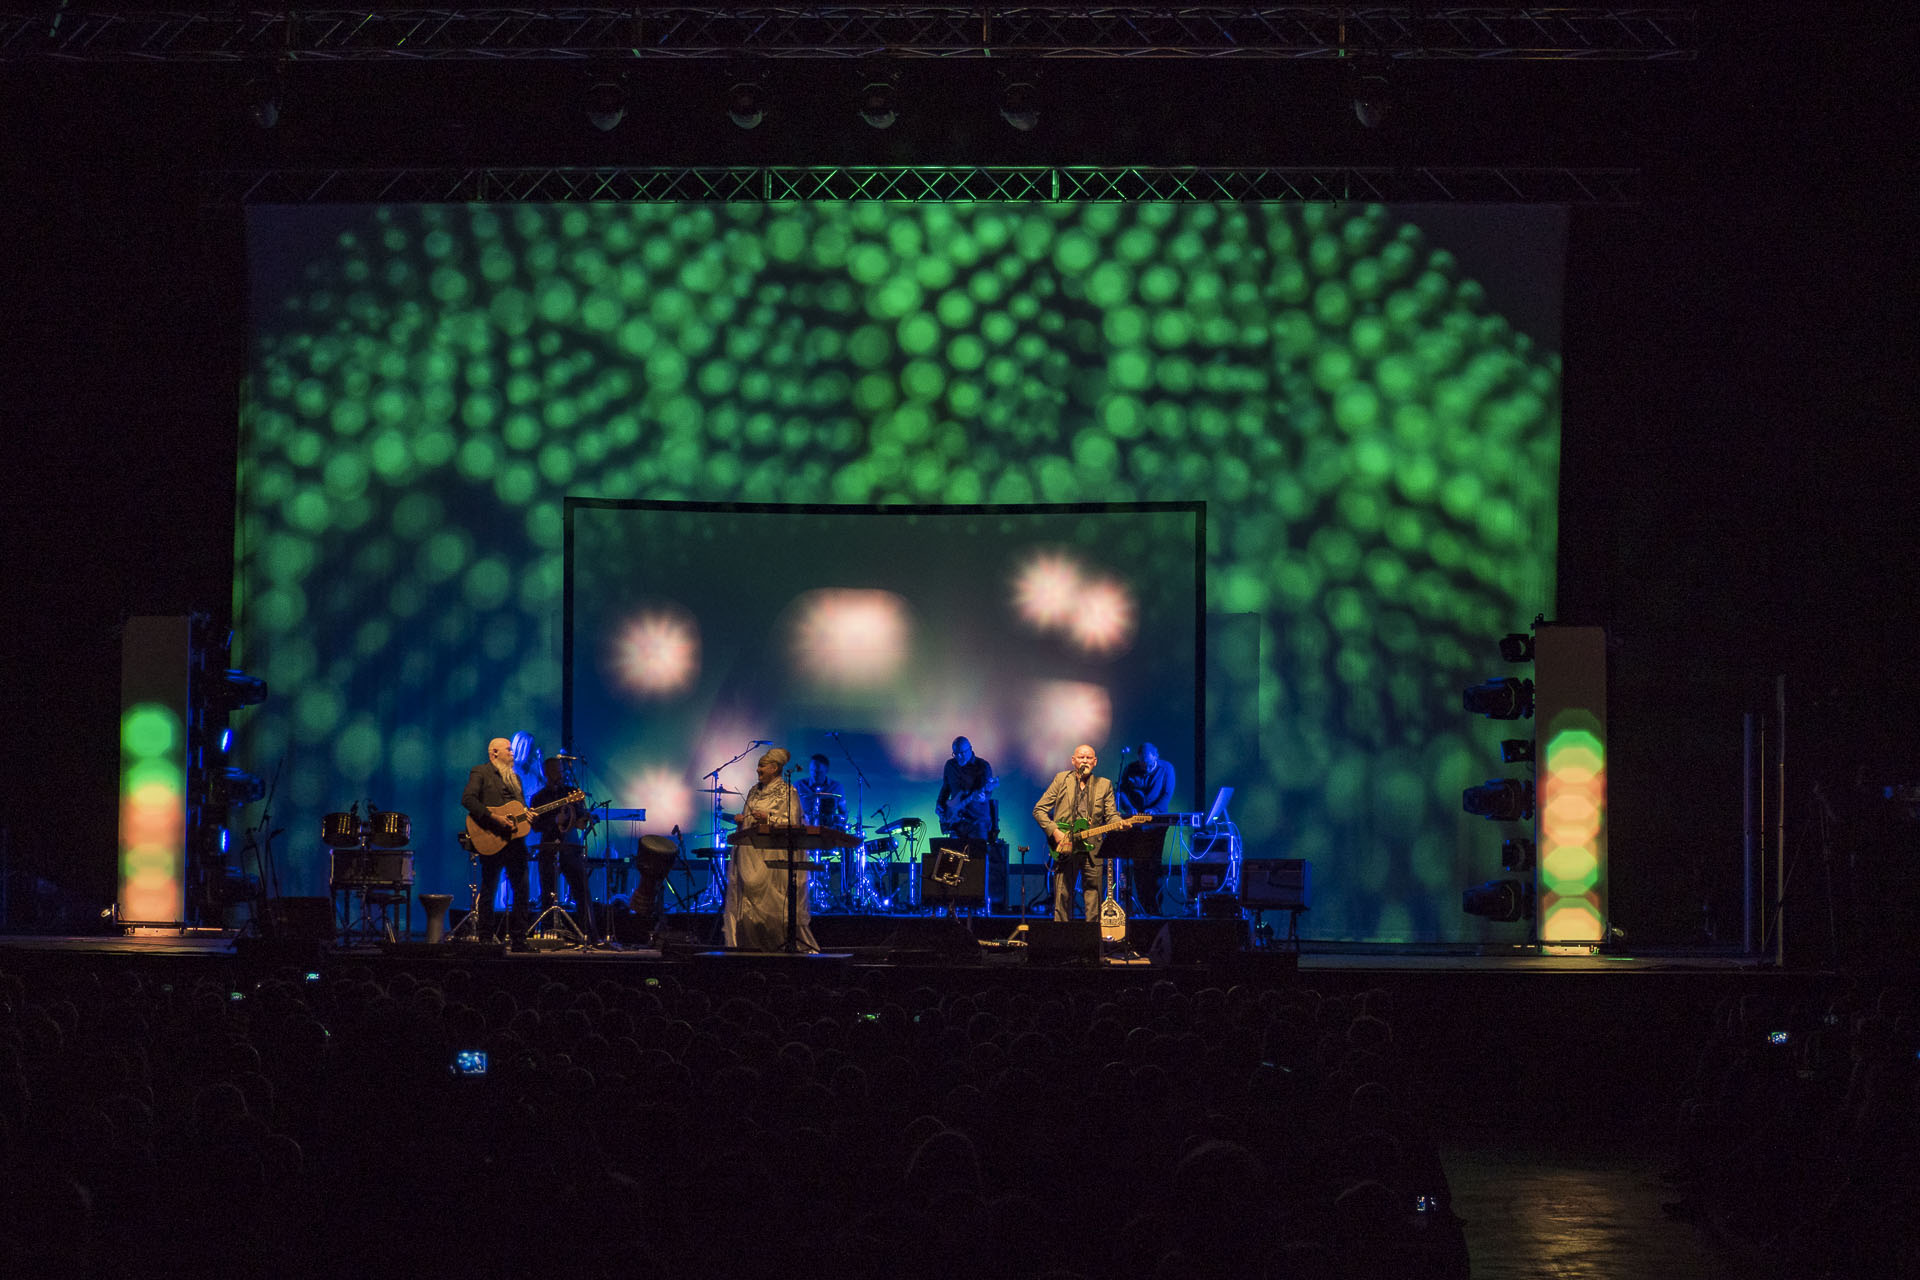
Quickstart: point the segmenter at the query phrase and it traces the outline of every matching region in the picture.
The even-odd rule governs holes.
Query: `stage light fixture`
[[[1487,882],[1464,889],[1462,909],[1466,913],[1501,922],[1517,922],[1531,914],[1532,887],[1512,878]]]
[[[1536,845],[1533,840],[1525,837],[1509,837],[1502,842],[1502,870],[1510,872],[1529,872],[1534,868],[1536,861]]]
[[[860,90],[858,105],[859,114],[866,124],[877,130],[889,129],[898,119],[898,96],[896,87],[891,80],[874,79],[866,82]]]
[[[1037,127],[1040,117],[1037,87],[1029,80],[1014,80],[1008,82],[1002,89],[999,102],[999,113],[1008,125],[1022,132],[1028,132]]]
[[[1514,822],[1531,820],[1535,806],[1535,789],[1533,781],[1509,778],[1491,779],[1480,785],[1465,788],[1462,793],[1462,808],[1468,813],[1486,817],[1493,821]]]
[[[208,706],[229,710],[260,704],[268,697],[269,689],[264,679],[239,670],[227,669],[218,674],[210,683]],[[227,739],[230,744],[230,731]]]
[[[1499,677],[1468,688],[1463,692],[1463,710],[1491,719],[1514,720],[1531,716],[1533,712],[1534,688],[1533,681],[1511,677]]]
[[[1510,633],[1499,641],[1499,650],[1503,660],[1512,663],[1524,663],[1533,661],[1535,648],[1534,636],[1527,633]]]
[[[616,128],[625,118],[627,111],[627,92],[619,78],[614,76],[597,77],[589,84],[585,96],[585,109],[588,122],[599,131],[608,132]]]
[[[259,776],[231,766],[209,771],[207,793],[209,805],[221,808],[233,808],[245,806],[263,798],[266,790],[265,782]]]
[[[248,81],[245,90],[246,109],[248,117],[255,126],[263,130],[270,130],[276,126],[282,110],[282,95],[278,73],[256,77]]]
[[[757,127],[764,120],[766,113],[766,94],[763,85],[750,81],[741,81],[732,85],[727,92],[727,111],[729,119],[740,129],[749,130]]]
[[[1355,83],[1352,102],[1356,117],[1363,126],[1369,129],[1379,129],[1392,113],[1393,101],[1392,87],[1384,75],[1374,73],[1360,76]]]
[[[1500,744],[1502,762],[1507,764],[1532,763],[1535,759],[1535,743],[1530,739],[1503,739]]]

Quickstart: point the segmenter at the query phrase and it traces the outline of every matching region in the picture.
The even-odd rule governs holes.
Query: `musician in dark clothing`
[[[990,763],[975,754],[967,737],[958,737],[952,742],[953,757],[946,763],[936,806],[943,832],[965,840],[991,840],[997,838],[997,823],[991,796],[998,782]]]
[[[1142,743],[1139,756],[1124,767],[1118,783],[1117,806],[1122,817],[1139,813],[1164,814],[1170,812],[1175,782],[1174,767],[1161,758],[1154,743]],[[1129,884],[1133,898],[1141,914],[1156,916],[1161,914],[1160,898],[1163,870],[1163,848],[1166,832],[1164,825],[1149,825],[1126,834],[1132,851]]]
[[[495,892],[500,873],[505,872],[511,896],[509,935],[512,950],[525,951],[528,925],[527,906],[529,896],[528,851],[524,838],[514,833],[518,829],[493,817],[491,809],[510,802],[526,803],[523,785],[513,766],[512,746],[508,739],[498,738],[489,741],[487,761],[472,769],[461,799],[462,806],[480,827],[510,840],[498,853],[480,859],[480,938],[493,941],[498,925]]]
[[[794,785],[803,805],[803,819],[806,824],[840,830],[846,829],[848,822],[847,808],[844,793],[839,782],[830,775],[830,760],[826,755],[817,753],[810,756],[808,774]]]
[[[542,911],[558,903],[558,886],[563,876],[576,904],[571,917],[588,938],[599,942],[589,890],[585,840],[586,809],[578,802],[559,806],[533,820],[534,829],[540,834],[538,853],[543,889]],[[565,762],[558,758],[546,758],[543,763],[546,784],[528,803],[533,810],[556,801],[573,789],[565,779]]]

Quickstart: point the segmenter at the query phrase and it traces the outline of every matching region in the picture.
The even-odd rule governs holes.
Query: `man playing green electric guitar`
[[[1102,835],[1134,821],[1119,818],[1111,780],[1093,775],[1098,758],[1092,745],[1082,744],[1073,751],[1071,768],[1056,775],[1033,809],[1034,818],[1048,835],[1054,850],[1052,919],[1063,922],[1071,918],[1070,894],[1076,881],[1081,884],[1085,920],[1101,920],[1101,896],[1109,871],[1097,855]],[[1124,916],[1118,924],[1120,940],[1124,940]],[[1119,904],[1109,901],[1117,912]]]

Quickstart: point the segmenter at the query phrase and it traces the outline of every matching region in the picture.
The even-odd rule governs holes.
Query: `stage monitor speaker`
[[[1154,964],[1181,966],[1215,965],[1246,947],[1251,942],[1246,920],[1237,917],[1229,919],[1172,919],[1160,923],[1145,951]],[[1138,935],[1130,928],[1130,943],[1139,949]],[[1153,922],[1146,922],[1143,932],[1153,929]]]
[[[1029,922],[1027,928],[1027,960],[1032,964],[1098,963],[1100,956],[1100,927],[1098,922],[1035,920]]]
[[[1310,863],[1304,859],[1246,858],[1242,863],[1239,885],[1239,902],[1242,907],[1257,910],[1308,910],[1310,906]]]
[[[281,897],[268,899],[259,904],[261,937],[280,941],[329,942],[335,938],[336,928],[331,899],[324,897]]]
[[[933,839],[926,858],[921,863],[921,903],[923,907],[946,906],[985,908],[986,904],[986,871],[988,860],[988,844],[982,840],[965,841],[948,837]]]

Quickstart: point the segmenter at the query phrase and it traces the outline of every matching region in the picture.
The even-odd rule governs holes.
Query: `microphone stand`
[[[828,736],[834,739],[856,780],[856,822],[852,832],[859,841],[851,860],[857,864],[857,882],[860,888],[847,895],[857,904],[863,895],[876,901],[865,905],[876,905],[877,898],[868,881],[867,851],[864,834],[864,791],[868,783],[860,767],[838,731],[829,731]],[[841,862],[844,869],[849,859],[842,857]]]
[[[772,744],[756,740],[739,753],[702,776],[710,785],[710,840],[709,883],[690,909],[697,910],[710,906],[717,911],[724,911],[725,885],[730,847],[722,828],[724,817],[720,776],[723,771],[747,757],[757,748]]]

